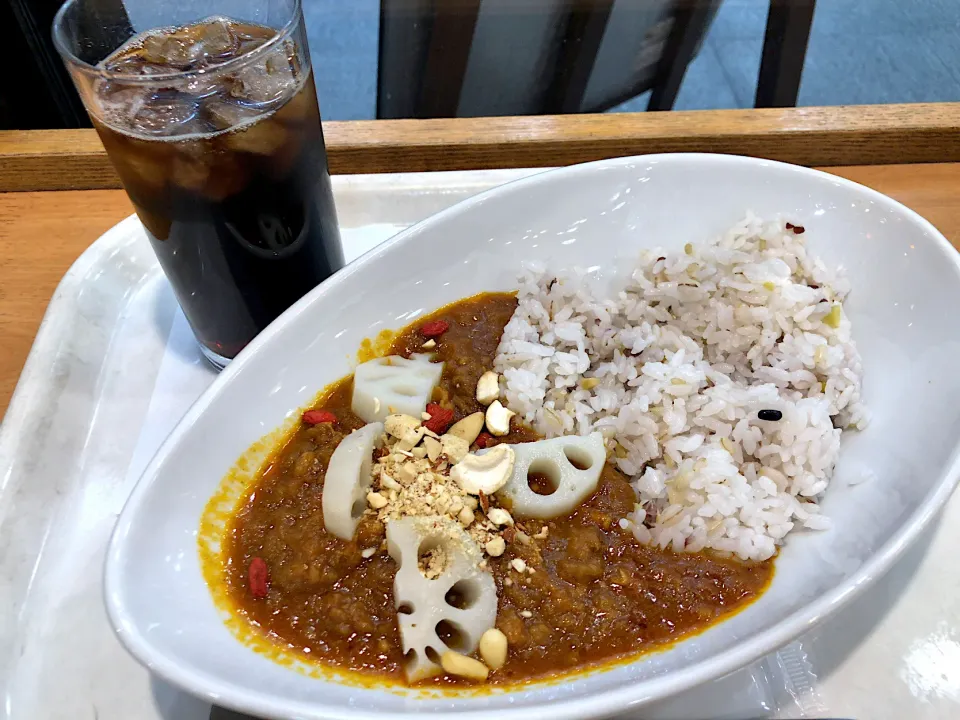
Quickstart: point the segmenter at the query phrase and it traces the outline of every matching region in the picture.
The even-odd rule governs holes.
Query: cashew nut
[[[476,400],[483,405],[488,405],[497,399],[499,395],[499,377],[497,373],[492,371],[487,371],[480,376],[476,390]]]
[[[516,414],[502,405],[499,400],[494,400],[489,406],[486,411],[485,418],[487,428],[492,435],[499,436],[507,435],[510,431],[510,419]]]
[[[473,495],[477,495],[482,492],[488,495],[494,493],[504,486],[512,475],[515,458],[515,453],[512,447],[505,445],[497,445],[482,455],[468,454],[451,468],[450,477],[455,480],[464,492]]]
[[[484,423],[484,413],[479,411],[461,419],[448,429],[446,434],[459,437],[466,441],[468,446],[476,440],[482,430]]]

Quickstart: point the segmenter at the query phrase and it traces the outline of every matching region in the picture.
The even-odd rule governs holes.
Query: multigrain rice
[[[725,234],[699,248],[688,244],[681,252],[643,251],[627,283],[612,297],[603,297],[583,270],[555,272],[541,266],[527,266],[520,276],[519,306],[503,333],[496,362],[508,406],[546,437],[603,431],[613,461],[631,480],[639,498],[633,513],[619,521],[642,542],[680,551],[717,550],[756,560],[769,558],[793,528],[823,529],[830,526],[818,503],[830,481],[844,429],[864,427],[868,418],[861,402],[861,363],[842,304],[851,289],[841,270],[832,271],[806,250],[806,234],[797,234],[781,220],[765,222],[751,214]],[[759,420],[759,410],[780,410],[780,421]]]

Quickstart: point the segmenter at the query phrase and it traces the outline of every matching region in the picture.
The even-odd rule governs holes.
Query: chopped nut
[[[427,456],[431,462],[435,462],[440,456],[442,448],[440,441],[431,437],[424,437],[423,444],[426,450]]]
[[[499,397],[499,377],[497,373],[492,371],[487,371],[480,376],[476,390],[476,400],[483,405],[489,405]]]
[[[402,487],[394,479],[383,470],[381,470],[380,480],[380,484],[382,488],[390,490],[398,490]]]
[[[387,434],[399,439],[403,438],[406,432],[417,430],[421,425],[420,421],[410,415],[402,414],[391,414],[384,421],[384,428]]]
[[[515,451],[508,445],[500,445],[481,455],[470,453],[466,454],[452,469],[450,476],[460,487],[465,492],[472,495],[477,495],[482,492],[486,495],[491,494],[501,489],[508,481],[512,475],[515,463]]]
[[[361,556],[366,559],[372,557],[376,552],[376,548],[366,548],[361,551]]]
[[[513,585],[513,581],[510,577],[506,577],[505,579],[504,577],[503,584],[508,587],[509,587]]]
[[[525,561],[519,558],[514,558],[510,563],[511,567],[518,572],[524,572],[527,568]]]
[[[440,440],[441,444],[441,455],[445,456],[454,464],[459,463],[469,452],[469,444],[463,438],[448,434],[441,436]]]
[[[505,634],[497,628],[490,628],[483,633],[479,642],[479,653],[484,662],[490,669],[495,670],[500,669],[505,664],[508,650],[508,642]]]
[[[489,510],[489,500],[484,491],[480,490],[477,494],[480,506],[484,513],[487,513]]]
[[[533,613],[531,611],[527,610],[523,610],[519,612],[519,613],[521,617],[526,618],[528,619],[533,617]]]
[[[375,492],[369,492],[366,498],[369,505],[374,509],[380,509],[386,506],[388,503],[387,499],[379,493]]]
[[[472,510],[476,510],[479,505],[478,499],[476,497],[468,496],[463,499],[464,504]]]
[[[475,516],[474,512],[468,507],[464,506],[458,513],[458,520],[463,527],[468,527],[474,522]]]
[[[485,417],[487,429],[492,434],[496,436],[502,436],[507,435],[510,431],[510,419],[516,414],[502,405],[499,400],[494,400],[487,409]]]
[[[600,384],[600,379],[593,377],[589,378],[585,378],[581,381],[580,385],[582,389],[587,390],[591,390],[595,387]]]
[[[444,573],[450,562],[450,558],[448,552],[441,546],[437,546],[429,550],[418,558],[418,567],[423,575],[429,579],[435,579]]]
[[[544,539],[548,537],[549,529],[545,524],[533,537],[537,539]]]
[[[401,465],[398,471],[398,479],[401,484],[408,485],[416,479],[417,471],[412,463],[407,463],[402,465]]]
[[[435,348],[437,343],[433,338],[430,339],[423,343],[421,347],[427,349],[431,349]]]
[[[413,457],[421,459],[427,456],[427,451],[425,447],[421,446],[416,446],[418,447],[413,448],[412,453]]]
[[[414,429],[406,429],[394,447],[396,451],[412,451],[420,442],[424,434],[424,430],[421,426]]]
[[[509,512],[501,508],[492,508],[486,513],[489,520],[497,526],[508,526],[513,524],[513,519]]]
[[[431,415],[425,411],[421,413],[421,420],[426,421],[430,419]]]
[[[518,531],[516,534],[516,538],[521,544],[528,545],[532,543],[530,536],[524,532]]]
[[[506,543],[502,537],[497,536],[488,541],[484,546],[487,553],[493,557],[498,557],[502,555],[506,548]]]
[[[441,665],[444,671],[448,674],[466,678],[471,680],[482,681],[486,680],[489,674],[487,666],[475,659],[459,653],[447,650],[441,657]]]
[[[461,438],[466,442],[469,447],[476,440],[483,428],[484,424],[484,413],[479,411],[461,419],[455,423],[448,429],[447,434]]]

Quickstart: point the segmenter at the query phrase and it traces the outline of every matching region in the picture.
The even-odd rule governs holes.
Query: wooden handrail
[[[401,172],[565,165],[611,157],[662,152],[713,152],[741,154],[807,165],[862,165],[960,161],[960,103],[921,104],[581,115],[330,122],[324,123],[331,172],[339,174]],[[91,189],[120,187],[94,130],[0,131],[0,191]]]

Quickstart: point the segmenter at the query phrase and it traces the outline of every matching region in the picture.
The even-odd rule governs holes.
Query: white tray
[[[127,656],[108,627],[101,600],[101,573],[105,544],[117,516],[139,474],[166,434],[215,376],[201,357],[136,218],[129,218],[98,239],[71,268],[55,292],[0,431],[0,717],[11,719],[180,720],[239,717],[190,697],[156,679]],[[713,718],[846,716],[860,718],[960,718],[960,520],[960,497],[953,498],[942,518],[887,576],[851,607],[781,652],[735,674],[639,714],[643,718]],[[409,225],[479,191],[539,171],[513,170],[340,177],[333,179],[346,256],[351,259]]]

